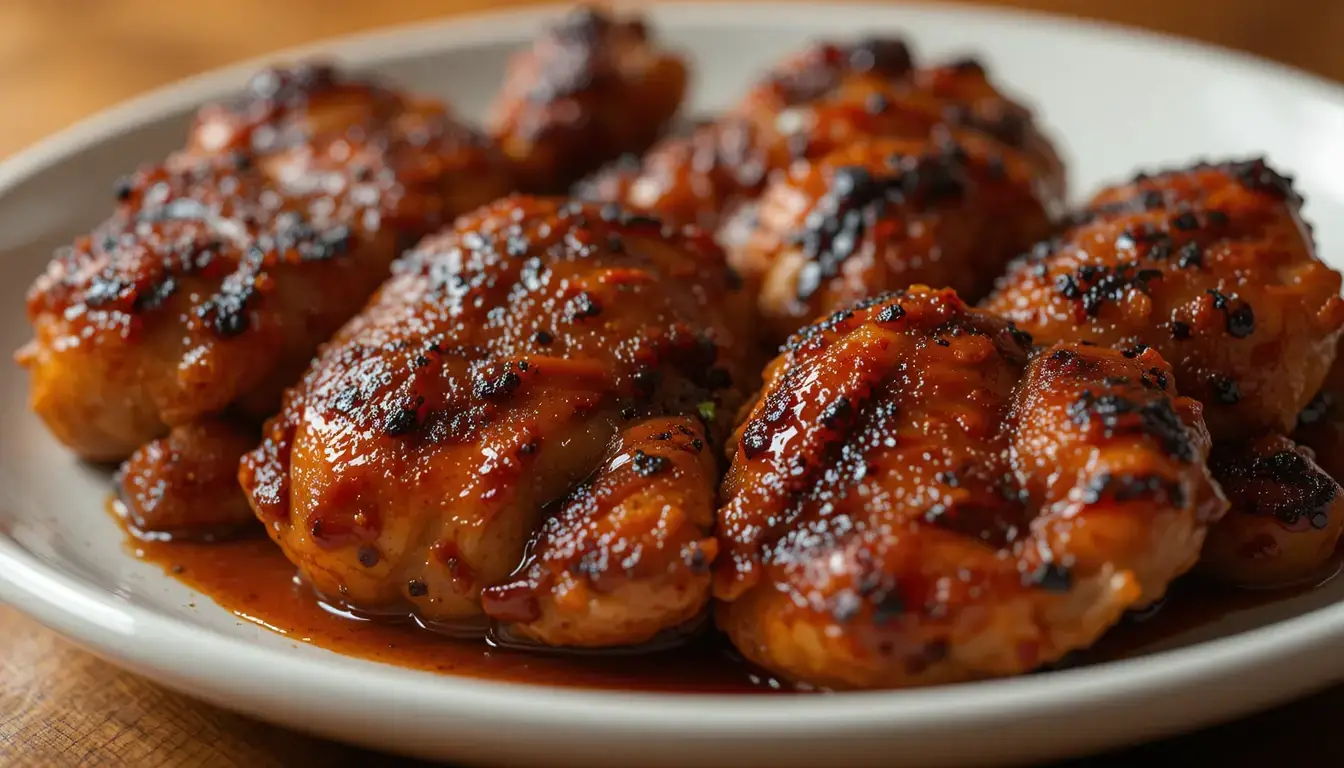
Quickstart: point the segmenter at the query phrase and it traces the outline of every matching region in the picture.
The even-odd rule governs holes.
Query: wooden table
[[[139,92],[189,74],[293,44],[377,26],[434,17],[451,12],[524,4],[528,0],[403,0],[392,4],[363,0],[234,0],[172,3],[155,0],[4,0],[0,5],[0,104],[6,105],[0,127],[0,157],[93,112]],[[258,723],[172,693],[96,659],[6,607],[0,605],[0,766],[114,765],[153,766],[345,766],[378,762],[381,757]],[[1256,53],[1344,81],[1344,4],[1330,0],[1004,0],[992,3],[1089,16],[1185,35]],[[1084,765],[1122,765],[1142,760],[1177,759],[1179,748],[1209,764],[1344,765],[1344,743],[1332,729],[1344,716],[1344,688],[1338,688],[1273,712],[1187,737],[1080,762]]]

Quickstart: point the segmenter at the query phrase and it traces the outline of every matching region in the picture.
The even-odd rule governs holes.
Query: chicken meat
[[[620,19],[589,6],[580,6],[551,26],[526,50],[514,56],[492,110],[489,127],[510,162],[523,192],[558,193],[583,176],[625,153],[643,153],[667,128],[679,109],[688,87],[688,69],[680,56],[657,46],[651,32],[641,18]]]
[[[815,161],[864,137],[926,138],[940,126],[981,134],[1026,159],[1040,183],[1048,209],[1055,212],[1063,204],[1066,188],[1064,167],[1050,140],[1037,128],[1030,110],[1004,96],[989,80],[985,67],[972,59],[918,68],[907,45],[899,39],[874,37],[843,43],[822,41],[786,59],[757,83],[727,113],[684,137],[671,137],[658,144],[642,162],[623,161],[606,169],[580,188],[580,195],[620,201],[631,207],[663,217],[673,224],[693,223],[712,228],[732,220],[743,204],[759,195],[771,173],[782,173],[797,161]]]
[[[402,94],[369,80],[351,77],[318,62],[264,71],[254,78],[243,98],[201,108],[184,149],[123,179],[116,187],[117,208],[109,220],[55,255],[28,295],[28,313],[36,337],[16,357],[32,373],[31,404],[56,437],[81,456],[92,461],[116,461],[174,429],[222,418],[256,426],[277,409],[282,391],[302,373],[316,347],[356,313],[387,275],[390,262],[417,238],[512,188],[502,157],[483,136],[457,121],[443,104]],[[192,440],[153,451],[180,456],[200,443]],[[194,459],[228,463],[217,444]],[[231,512],[202,510],[208,526]],[[169,496],[177,474],[158,479]],[[218,473],[236,472],[236,456]],[[142,495],[123,487],[128,503]],[[236,510],[237,494],[224,505]],[[142,509],[144,522],[158,517]]]
[[[1060,236],[1043,242],[1014,264],[983,307],[1015,322],[1043,344],[1084,340],[1136,353],[1154,347],[1174,366],[1184,392],[1205,404],[1205,416],[1215,440],[1250,439],[1265,433],[1287,434],[1321,384],[1332,361],[1344,321],[1340,274],[1317,259],[1310,231],[1300,216],[1301,199],[1289,180],[1260,159],[1199,165],[1150,175],[1101,191]]]
[[[238,467],[241,456],[257,444],[255,431],[223,419],[207,419],[174,427],[165,437],[156,439],[139,448],[123,463],[116,476],[121,511],[128,529],[136,536],[158,540],[216,541],[234,538],[260,528],[238,484]]]
[[[1344,416],[1339,405],[1344,402],[1344,358],[1336,355],[1323,385],[1300,415],[1291,438],[1275,434],[1215,446],[1210,462],[1233,507],[1212,531],[1204,549],[1202,571],[1212,579],[1237,585],[1264,586],[1296,585],[1329,576],[1336,567],[1337,548],[1344,526],[1344,490],[1338,480],[1344,477]]]
[[[1005,320],[967,306],[952,292],[917,286],[864,301],[798,332],[766,370],[766,385],[738,430],[720,507],[715,583],[718,625],[748,659],[797,682],[834,689],[925,685],[1024,673],[1092,644],[1128,610],[1150,604],[1197,561],[1207,528],[1227,506],[1205,465],[1209,442],[1198,402],[1178,395],[1171,370],[1154,349],[1130,357],[1106,348],[1074,343],[1053,344],[1033,354],[1030,337]]]
[[[750,349],[750,302],[707,234],[677,233],[613,204],[587,206],[558,199],[511,196],[461,218],[453,229],[425,241],[394,266],[394,276],[324,349],[266,429],[263,442],[243,462],[242,481],[257,514],[308,583],[327,599],[362,613],[408,615],[446,631],[481,632],[492,620],[499,635],[545,645],[600,647],[646,644],[694,619],[706,606],[716,546],[711,534],[721,444],[757,372],[744,362]]]
[[[1268,587],[1299,584],[1330,575],[1336,549],[1344,524],[1344,490],[1316,462],[1314,452],[1282,435],[1269,435],[1253,440],[1216,445],[1210,458],[1210,466],[1231,505],[1227,514],[1210,530],[1201,559],[1200,572],[1218,581],[1243,586]]]
[[[755,208],[745,238],[729,247],[730,266],[759,289],[758,311],[764,322],[766,340],[776,345],[806,323],[870,296],[917,283],[952,288],[970,301],[984,297],[1007,262],[1052,232],[1047,186],[1023,155],[986,136],[970,132],[936,131],[933,139],[861,139],[814,162],[797,164],[771,181]]]

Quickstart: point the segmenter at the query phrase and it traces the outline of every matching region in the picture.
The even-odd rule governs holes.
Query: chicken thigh
[[[1323,381],[1344,324],[1344,301],[1340,299],[1341,275],[1317,259],[1311,233],[1299,215],[1301,200],[1288,180],[1260,159],[1201,165],[1149,175],[1098,193],[1061,236],[1042,243],[1014,264],[983,307],[1015,322],[1044,345],[1062,341],[1087,341],[1136,352],[1152,347],[1173,364],[1185,393],[1202,401],[1214,439],[1247,439],[1271,432],[1287,434]]]
[[[266,429],[265,440],[243,460],[242,482],[258,515],[306,580],[325,598],[364,613],[406,615],[446,630],[480,633],[487,619],[496,619],[503,634],[545,644],[576,646],[640,645],[696,616],[708,601],[717,448],[754,379],[744,352],[750,349],[749,303],[707,235],[665,231],[657,220],[628,214],[617,205],[587,206],[554,199],[514,196],[463,217],[452,230],[424,241],[395,266],[393,277],[323,351]]]
[[[1339,540],[1344,529],[1344,491],[1338,483],[1344,476],[1344,399],[1344,359],[1337,354],[1320,390],[1301,413],[1291,438],[1273,434],[1246,441],[1231,441],[1215,447],[1211,464],[1233,507],[1212,531],[1203,553],[1201,571],[1215,580],[1241,585],[1268,586],[1299,584],[1330,575],[1334,569]]]
[[[1100,347],[1065,342],[1031,353],[1031,338],[1008,322],[967,306],[953,292],[918,287],[869,299],[798,332],[766,371],[766,386],[738,431],[719,516],[715,590],[718,624],[747,658],[791,679],[827,688],[869,688],[926,685],[1027,672],[1097,640],[1126,610],[1151,604],[1197,560],[1206,529],[1227,506],[1205,466],[1209,442],[1197,402],[1177,395],[1172,370],[1153,349],[1131,356]]]
[[[28,313],[36,338],[16,356],[32,372],[32,406],[57,438],[87,460],[116,462],[171,430],[225,418],[253,429],[277,409],[281,392],[300,375],[316,348],[365,303],[401,250],[458,214],[507,192],[511,185],[501,157],[482,136],[456,121],[441,103],[414,98],[317,63],[265,71],[254,78],[243,98],[201,108],[185,149],[122,180],[116,188],[117,209],[108,221],[56,254],[29,294]],[[175,494],[183,477],[154,457],[173,456],[175,466],[214,464],[212,475],[235,475],[239,455],[226,456],[219,442],[168,438],[145,449],[134,472],[123,472],[162,502]],[[188,485],[174,510],[200,509],[203,527],[213,530],[247,508],[238,493],[223,495],[214,509]],[[161,512],[131,509],[131,518],[149,526]],[[132,507],[148,496],[123,484],[123,499]],[[189,522],[174,512],[173,531],[183,533]]]
[[[17,357],[32,372],[32,405],[55,435],[83,457],[97,461],[118,460],[167,429],[228,410],[259,420],[275,410],[281,390],[301,372],[314,348],[360,307],[384,277],[399,249],[468,206],[475,206],[508,190],[501,163],[482,138],[452,120],[440,104],[418,102],[368,83],[347,80],[326,67],[311,67],[263,72],[240,102],[202,109],[187,149],[161,165],[143,169],[117,185],[117,212],[93,233],[58,251],[29,294],[28,312],[36,337]]]
[[[759,285],[758,311],[764,320],[766,340],[777,345],[805,323],[873,295],[914,284],[945,286],[972,300],[987,294],[1005,264],[1052,231],[1045,185],[1024,156],[987,137],[970,132],[938,131],[933,139],[861,139],[812,163],[801,163],[771,181],[757,205],[743,239],[729,246],[729,263],[753,285]]]
[[[493,107],[490,123],[493,134],[512,165],[522,191],[538,193],[557,193],[606,162],[627,152],[643,152],[662,134],[679,109],[687,89],[688,71],[681,57],[658,47],[649,28],[640,18],[620,19],[583,5],[546,30],[528,49],[514,56]]]
[[[1344,523],[1344,490],[1316,463],[1313,451],[1281,435],[1268,435],[1257,439],[1216,445],[1209,464],[1232,507],[1210,532],[1201,557],[1201,573],[1218,581],[1245,586],[1268,587],[1298,584],[1328,575]]]

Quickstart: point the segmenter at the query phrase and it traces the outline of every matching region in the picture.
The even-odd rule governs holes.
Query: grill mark
[[[1233,446],[1217,451],[1209,463],[1216,478],[1227,487],[1234,510],[1243,514],[1274,517],[1286,525],[1293,526],[1304,518],[1318,530],[1328,525],[1328,511],[1340,491],[1339,486],[1325,472],[1294,449],[1276,450],[1269,454],[1258,452],[1254,446]]]
[[[893,157],[897,162],[886,170],[876,172],[862,165],[842,166],[832,170],[829,189],[804,220],[802,229],[789,236],[789,242],[800,248],[808,261],[799,274],[796,290],[798,299],[805,301],[815,294],[825,281],[836,276],[841,265],[863,247],[867,232],[885,217],[907,207],[917,213],[933,208],[946,201],[959,199],[966,193],[970,163],[964,150],[956,143],[945,143],[934,151],[919,156]]]

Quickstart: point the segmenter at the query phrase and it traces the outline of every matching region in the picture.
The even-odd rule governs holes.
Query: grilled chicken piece
[[[503,86],[493,106],[490,124],[493,135],[511,162],[523,191],[539,193],[559,193],[584,175],[627,152],[641,153],[661,135],[679,110],[687,89],[688,73],[682,57],[659,48],[641,18],[619,19],[584,5],[546,30],[530,47],[512,60]]]
[[[239,458],[258,443],[255,432],[223,420],[211,419],[172,428],[168,435],[141,446],[123,465],[117,475],[119,495],[128,528],[137,536],[156,539],[211,541],[232,538],[257,528],[257,520],[238,484]]]
[[[670,137],[658,142],[645,156],[626,155],[576,185],[573,194],[582,200],[619,202],[628,208],[652,214],[674,226],[694,225],[712,233],[741,206],[758,195],[764,183],[767,170],[754,146],[754,130],[748,122],[738,120],[697,124],[688,135]]]
[[[799,164],[770,183],[754,212],[750,234],[740,246],[729,248],[730,265],[749,281],[760,286],[758,310],[766,322],[768,339],[777,345],[805,323],[872,295],[918,283],[952,288],[970,300],[985,296],[1006,263],[1052,231],[1044,185],[1025,156],[987,137],[970,132],[948,133],[932,139],[862,139],[811,164]]]
[[[1301,201],[1289,180],[1258,159],[1220,163],[1149,175],[1099,193],[1062,236],[1043,243],[1015,263],[984,306],[1032,333],[1038,343],[1084,340],[1124,349],[1156,348],[1176,369],[1184,392],[1202,401],[1210,430],[1217,440],[1243,439],[1270,432],[1288,433],[1324,378],[1344,324],[1340,275],[1317,259],[1309,230],[1299,215]]]
[[[402,247],[466,209],[507,192],[503,161],[484,139],[455,121],[440,103],[415,100],[372,83],[345,78],[326,66],[309,65],[261,73],[240,101],[201,109],[187,148],[159,166],[144,168],[118,185],[116,213],[91,234],[58,251],[29,294],[28,313],[36,338],[16,356],[32,374],[32,405],[58,439],[86,459],[115,462],[170,429],[224,413],[258,423],[276,409],[283,388],[299,376],[316,347],[364,304]]]
[[[718,624],[747,658],[789,678],[828,688],[868,688],[925,685],[1026,672],[1092,643],[1128,609],[1148,605],[1197,560],[1207,527],[1227,506],[1205,466],[1209,442],[1197,401],[1178,396],[1171,370],[1153,349],[1132,357],[1100,347],[1060,343],[1029,357],[1031,339],[1006,321],[966,306],[953,292],[917,287],[865,301],[799,332],[766,370],[766,386],[739,430],[719,516],[715,585]]]
[[[1220,581],[1249,586],[1279,586],[1305,582],[1327,575],[1344,525],[1344,491],[1315,461],[1313,451],[1281,435],[1267,435],[1255,440],[1215,446],[1209,464],[1231,505],[1228,513],[1211,529],[1202,554],[1200,571]]]
[[[703,424],[698,416],[651,418],[623,431],[594,476],[568,496],[557,513],[545,521],[533,541],[528,564],[506,582],[483,590],[483,607],[489,617],[506,623],[508,635],[553,646],[606,646],[645,642],[670,629],[691,624],[702,614],[709,596],[710,565],[718,549],[710,532],[713,526],[720,467],[714,452],[706,448]]]
[[[1322,387],[1301,413],[1291,439],[1274,434],[1255,440],[1216,447],[1212,467],[1233,505],[1228,515],[1213,530],[1204,550],[1202,571],[1219,580],[1259,586],[1298,583],[1330,574],[1344,523],[1344,492],[1338,482],[1344,475],[1344,357],[1336,355]]]
[[[816,160],[866,137],[927,138],[941,126],[979,133],[1026,159],[1039,182],[1049,211],[1063,206],[1066,188],[1064,166],[1049,140],[1035,127],[1031,111],[1005,97],[989,81],[983,65],[969,60],[917,69],[907,46],[898,39],[871,38],[844,44],[823,41],[787,59],[752,88],[737,105],[713,125],[703,127],[688,138],[670,138],[657,145],[637,171],[629,162],[608,169],[583,187],[582,194],[618,200],[631,207],[658,215],[675,224],[716,225],[760,192],[769,174],[782,172],[797,160]]]
[[[264,442],[243,461],[242,483],[270,534],[318,592],[363,613],[413,615],[429,625],[478,631],[486,615],[504,623],[506,633],[545,643],[582,646],[640,644],[681,623],[706,603],[714,545],[707,541],[716,476],[704,455],[720,444],[754,376],[746,360],[750,305],[723,265],[723,255],[705,234],[665,234],[659,222],[605,206],[514,196],[464,216],[450,232],[428,239],[405,257],[368,306],[329,343],[267,427]]]
[[[782,169],[798,158],[819,158],[864,136],[924,137],[940,125],[983,133],[1029,158],[1053,201],[1064,201],[1066,182],[1062,163],[1050,141],[1037,128],[1030,110],[1006,97],[989,80],[985,66],[970,58],[922,68],[914,67],[911,53],[903,41],[887,38],[870,38],[847,44],[820,43],[786,60],[746,94],[731,114],[751,122],[757,128],[759,145],[771,169]]]

